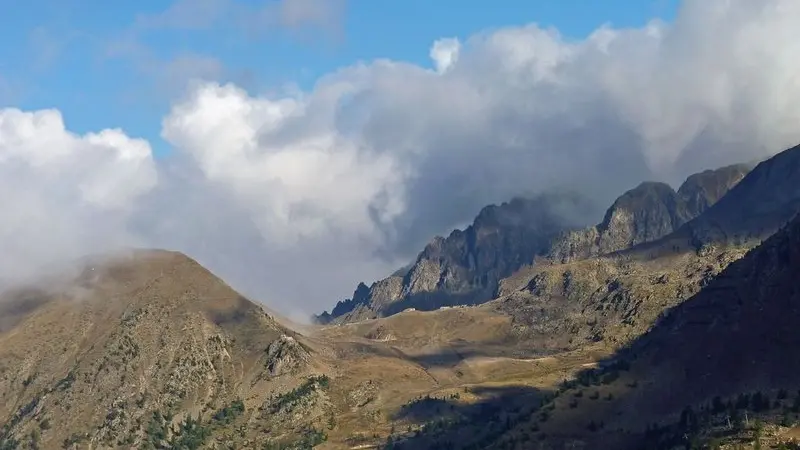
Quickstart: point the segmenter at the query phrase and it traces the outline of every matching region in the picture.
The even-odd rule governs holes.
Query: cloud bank
[[[678,182],[694,171],[767,156],[800,141],[800,70],[797,25],[800,21],[800,2],[793,0],[693,0],[684,2],[674,23],[652,22],[639,29],[600,28],[584,40],[572,41],[534,24],[486,31],[461,42],[448,37],[431,46],[432,69],[390,59],[356,64],[322,77],[311,91],[277,96],[255,96],[232,84],[198,81],[176,102],[163,120],[162,137],[175,149],[171,157],[155,160],[147,143],[113,129],[80,136],[66,130],[58,111],[0,110],[0,187],[5,204],[0,222],[0,270],[9,275],[31,270],[49,261],[131,244],[184,250],[252,296],[293,317],[327,308],[351,291],[357,281],[379,278],[412,257],[431,236],[468,222],[483,205],[554,188],[577,189],[604,203],[644,179]]]

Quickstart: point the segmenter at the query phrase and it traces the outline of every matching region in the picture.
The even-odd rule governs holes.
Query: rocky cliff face
[[[650,242],[668,235],[701,214],[718,201],[732,188],[738,184],[749,172],[749,165],[733,165],[714,170],[709,170],[690,176],[680,187],[677,192],[665,183],[646,182],[620,196],[608,210],[602,222],[596,226],[581,230],[568,232],[555,242],[549,256],[555,261],[565,262],[623,250],[645,242]]]
[[[591,217],[593,208],[584,200],[574,195],[564,194],[548,194],[532,199],[515,199],[507,203],[485,207],[467,229],[453,231],[447,238],[436,237],[428,244],[408,271],[396,274],[375,283],[368,289],[362,282],[356,290],[353,298],[340,302],[331,313],[318,316],[319,321],[349,322],[393,314],[408,308],[431,310],[444,306],[476,304],[490,300],[496,292],[499,281],[524,265],[531,264],[536,256],[545,254],[554,238],[567,229],[577,229],[583,225],[582,218]]]
[[[590,207],[574,196],[543,196],[530,200],[516,199],[498,206],[493,205],[483,209],[469,228],[452,232],[448,238],[437,237],[428,244],[408,271],[390,276],[368,287],[361,283],[352,298],[338,303],[331,313],[324,313],[316,318],[321,322],[350,322],[394,314],[408,308],[431,310],[444,306],[482,303],[496,297],[500,280],[531,263],[538,257],[548,257],[554,261],[565,262],[613,252],[658,239],[672,232],[707,209],[748,173],[749,166],[735,165],[691,175],[677,191],[665,183],[646,182],[620,196],[607,211],[602,222],[594,227],[580,228],[580,221],[570,218],[568,211],[585,210],[584,217],[590,216]]]

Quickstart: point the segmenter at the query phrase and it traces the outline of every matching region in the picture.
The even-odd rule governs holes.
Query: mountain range
[[[302,327],[286,322],[242,295],[186,255],[160,250],[138,250],[83,259],[70,274],[7,290],[0,295],[0,449],[211,448],[303,449],[308,448],[510,449],[561,448],[635,449],[646,448],[788,448],[800,434],[800,380],[793,351],[798,340],[800,251],[800,145],[755,165],[735,165],[691,175],[676,191],[664,183],[646,182],[621,195],[592,227],[593,206],[577,194],[549,193],[484,208],[468,228],[432,240],[409,266],[369,286],[360,283],[353,296],[317,318],[320,324]]]
[[[623,194],[607,210],[602,222],[595,226],[583,227],[578,218],[592,216],[592,205],[577,195],[547,194],[531,199],[517,198],[507,203],[485,207],[466,230],[455,230],[446,238],[436,237],[424,248],[410,268],[399,271],[368,286],[361,282],[351,298],[338,303],[330,313],[325,312],[315,318],[322,323],[339,323],[388,316],[408,308],[431,310],[446,306],[467,305],[483,303],[496,297],[500,280],[541,258],[564,262],[610,253],[663,237],[702,213],[721,198],[747,174],[750,168],[746,165],[734,165],[692,175],[675,191],[666,183],[646,182]]]

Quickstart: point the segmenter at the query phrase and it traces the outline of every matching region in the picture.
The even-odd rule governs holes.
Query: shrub
[[[217,411],[213,416],[213,420],[220,423],[227,424],[232,422],[240,415],[245,411],[245,407],[243,401],[239,399],[237,399],[229,405]]]

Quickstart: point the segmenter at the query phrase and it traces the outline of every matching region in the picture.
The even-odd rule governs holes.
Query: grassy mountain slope
[[[228,432],[223,420],[213,420],[214,414],[240,404],[252,407],[262,400],[257,395],[291,387],[306,375],[327,370],[311,356],[313,350],[302,343],[302,339],[276,322],[258,307],[242,297],[196,263],[180,254],[157,251],[138,251],[122,257],[92,263],[71,283],[49,289],[49,297],[43,302],[27,290],[28,301],[38,303],[11,328],[0,334],[0,419],[5,425],[0,433],[3,442],[36,442],[41,449],[89,445],[96,449],[125,445],[131,448],[153,448],[180,441],[181,433],[166,430],[200,414],[204,419],[204,429],[219,434]],[[18,292],[9,294],[19,305],[27,300]],[[295,432],[290,425],[281,431]],[[239,414],[238,405],[229,413]]]
[[[292,332],[192,260],[180,254],[160,251],[138,251],[118,257],[90,259],[76,277],[45,286],[6,292],[0,304],[8,313],[0,339],[0,448],[6,450],[22,448],[187,448],[309,448],[320,443],[323,448],[338,449],[381,444],[397,430],[418,430],[427,419],[403,414],[419,397],[463,395],[466,402],[491,394],[463,392],[466,387],[502,383],[502,378],[527,377],[532,364],[484,344],[507,319],[488,313],[483,316],[460,316],[455,309],[442,325],[454,325],[453,332],[479,322],[485,328],[470,335],[434,333],[398,342],[381,338],[380,329],[362,333],[336,326],[307,337]],[[461,341],[471,339],[478,353],[467,355],[468,362],[451,360]],[[398,314],[395,330],[417,327],[418,320]],[[561,368],[559,361],[535,368],[544,379]]]

